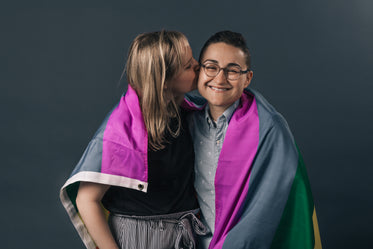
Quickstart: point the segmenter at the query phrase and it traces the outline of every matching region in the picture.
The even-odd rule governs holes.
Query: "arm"
[[[96,244],[100,249],[119,249],[112,235],[107,222],[104,215],[101,205],[101,200],[105,193],[109,188],[111,186],[101,184],[85,182],[81,182],[76,200],[76,203],[80,214],[89,232]]]

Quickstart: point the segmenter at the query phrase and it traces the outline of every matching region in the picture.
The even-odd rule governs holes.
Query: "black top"
[[[194,154],[193,143],[186,122],[186,112],[182,110],[180,114],[181,116],[182,127],[179,135],[176,139],[166,132],[166,137],[169,142],[165,144],[165,148],[157,151],[148,150],[148,189],[147,193],[127,188],[112,186],[106,193],[102,201],[104,207],[111,212],[130,215],[153,215],[173,213],[194,209],[198,207],[197,201],[193,185],[194,181]],[[171,122],[171,129],[176,130],[177,122],[175,118]]]

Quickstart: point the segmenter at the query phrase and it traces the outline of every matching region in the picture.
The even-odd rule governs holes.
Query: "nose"
[[[199,73],[200,69],[199,63],[193,58],[193,64],[194,66],[193,67],[195,72],[198,73]]]
[[[200,68],[199,64],[196,64],[194,67],[194,71],[197,73],[199,73],[200,72]]]
[[[225,70],[220,70],[218,74],[215,76],[214,81],[217,83],[226,83],[227,81],[226,75],[224,71]]]

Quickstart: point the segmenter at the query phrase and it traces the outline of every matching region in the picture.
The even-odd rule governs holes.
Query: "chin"
[[[226,102],[218,101],[210,101],[208,100],[209,105],[216,106],[216,107],[220,107],[229,106],[229,104],[224,103]]]

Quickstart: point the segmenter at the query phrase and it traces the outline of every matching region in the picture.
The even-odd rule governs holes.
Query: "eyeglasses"
[[[215,77],[219,74],[222,69],[224,73],[224,74],[228,80],[237,80],[240,76],[241,74],[245,74],[249,72],[251,70],[249,69],[242,71],[240,66],[234,65],[228,66],[224,68],[222,68],[218,65],[213,63],[205,63],[207,64],[202,64],[201,66],[208,77]]]

